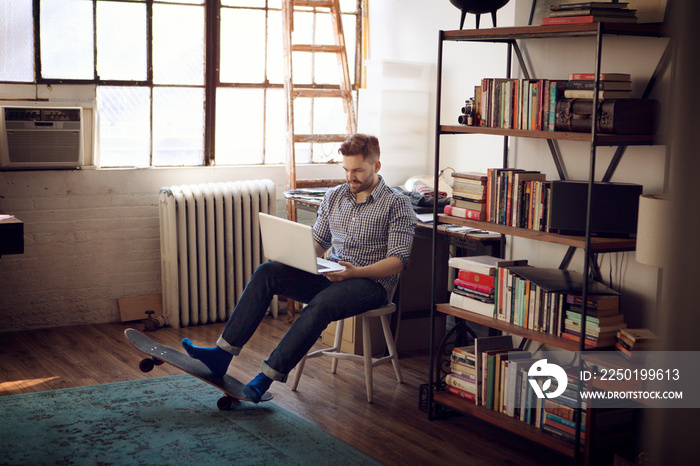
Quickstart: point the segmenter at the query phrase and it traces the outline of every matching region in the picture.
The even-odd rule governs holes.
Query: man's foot
[[[264,394],[269,388],[273,380],[268,377],[263,373],[259,373],[252,381],[243,387],[243,390],[248,399],[254,403],[259,403],[261,399]]]
[[[197,347],[187,338],[182,339],[182,346],[191,357],[199,360],[205,364],[214,375],[218,376],[222,376],[226,374],[229,365],[233,357],[233,355],[217,346],[213,347]]]

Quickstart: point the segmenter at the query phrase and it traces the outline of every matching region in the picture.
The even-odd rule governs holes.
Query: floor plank
[[[337,375],[330,374],[330,359],[320,358],[307,361],[297,392],[290,391],[291,381],[286,384],[274,383],[270,390],[276,395],[273,402],[355,447],[386,465],[424,464],[511,465],[571,465],[571,459],[474,418],[462,416],[429,421],[426,413],[419,410],[419,386],[427,380],[428,352],[401,354],[403,384],[397,384],[391,365],[382,365],[374,369],[374,404],[367,403],[362,365],[353,361],[340,361]],[[143,355],[128,344],[122,333],[129,324],[115,323],[0,334],[0,396],[177,374],[182,372],[171,366],[163,364],[145,375],[137,368]],[[290,325],[282,315],[279,319],[266,318],[249,343],[231,365],[229,374],[246,382],[259,372],[260,362],[268,356]],[[223,328],[223,323],[178,329],[164,328],[149,334],[154,340],[178,348],[182,338],[188,337],[198,344],[213,345]],[[141,329],[141,324],[131,324],[136,328]],[[319,340],[315,348],[323,348]]]

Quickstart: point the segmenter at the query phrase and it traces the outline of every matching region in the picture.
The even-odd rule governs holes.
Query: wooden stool
[[[391,332],[389,316],[396,311],[396,304],[389,304],[355,316],[362,321],[363,355],[344,353],[340,351],[344,324],[344,319],[337,322],[334,343],[333,347],[308,353],[297,365],[291,390],[296,391],[306,360],[310,358],[325,356],[333,358],[331,368],[331,373],[336,373],[339,359],[358,359],[364,361],[367,398],[369,403],[373,403],[373,367],[391,361],[397,378],[397,382],[402,383],[402,379],[396,347],[396,342]],[[370,317],[380,317],[383,332],[389,352],[388,356],[377,358],[372,357],[371,339],[369,321]]]

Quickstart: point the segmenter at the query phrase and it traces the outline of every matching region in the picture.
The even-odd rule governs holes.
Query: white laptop
[[[263,249],[263,253],[267,259],[272,260],[315,274],[341,271],[346,268],[332,261],[316,257],[312,227],[260,212],[259,217]]]

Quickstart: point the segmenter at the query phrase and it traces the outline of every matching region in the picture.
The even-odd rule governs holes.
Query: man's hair
[[[362,155],[364,161],[372,161],[379,160],[380,152],[379,142],[377,137],[360,133],[356,133],[348,136],[348,137],[341,145],[338,152],[344,156],[358,155]]]

